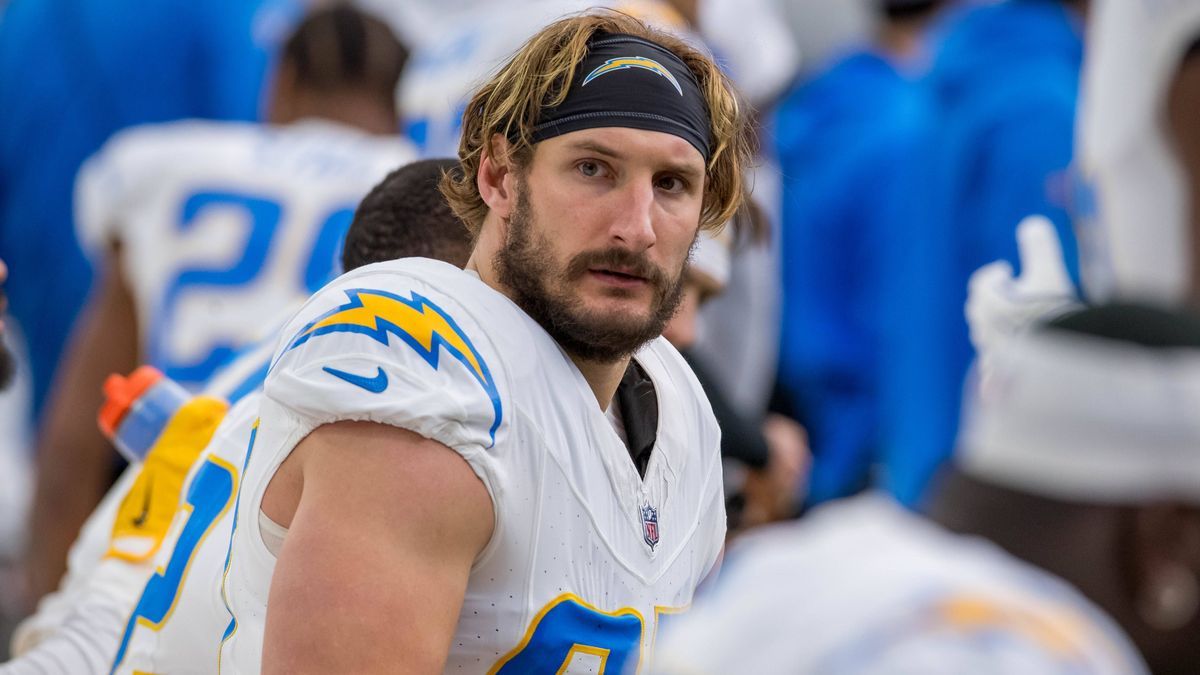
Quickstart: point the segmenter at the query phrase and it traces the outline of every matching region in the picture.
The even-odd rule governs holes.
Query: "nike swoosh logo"
[[[152,472],[147,478],[147,485],[144,494],[144,499],[141,513],[132,521],[132,525],[136,528],[140,527],[145,524],[151,509],[153,484],[154,480],[154,475]]]
[[[372,393],[378,394],[383,392],[388,387],[388,379],[386,374],[381,367],[377,367],[377,374],[373,377],[368,377],[335,369],[330,367],[323,367],[324,371],[347,382],[362,388]]]

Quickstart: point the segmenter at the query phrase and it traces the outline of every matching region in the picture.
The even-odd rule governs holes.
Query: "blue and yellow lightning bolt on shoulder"
[[[502,420],[502,408],[497,386],[485,361],[466,334],[445,311],[429,299],[414,292],[407,298],[380,290],[364,289],[347,289],[348,302],[327,312],[305,326],[289,343],[283,354],[318,336],[334,333],[358,333],[369,337],[384,345],[389,345],[389,335],[396,335],[435,370],[439,368],[439,356],[442,349],[463,365],[482,388],[490,400],[494,411],[494,420],[489,432],[494,445],[496,431]]]
[[[601,76],[615,71],[636,68],[651,71],[667,79],[682,97],[683,93],[682,87],[672,73],[660,63],[650,58],[642,56],[628,56],[608,59],[601,65],[590,72],[584,79],[581,86],[585,86],[590,82]]]

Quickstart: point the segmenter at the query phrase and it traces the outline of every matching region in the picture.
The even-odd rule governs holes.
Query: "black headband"
[[[564,102],[557,107],[544,109],[532,132],[532,140],[536,142],[574,131],[599,127],[624,127],[669,133],[687,141],[699,151],[707,162],[710,154],[709,117],[706,104],[694,74],[674,53],[653,42],[629,35],[598,33],[589,43],[589,52],[577,68]]]

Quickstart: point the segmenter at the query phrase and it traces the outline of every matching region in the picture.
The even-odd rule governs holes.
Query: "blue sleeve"
[[[884,488],[904,504],[915,505],[938,467],[950,455],[956,431],[961,383],[961,360],[953,357],[964,317],[954,275],[953,240],[936,217],[930,196],[933,158],[929,150],[931,134],[915,132],[893,150],[893,160],[883,163],[869,207],[876,213],[871,220],[878,228],[870,262],[873,317],[877,332],[879,354],[876,372],[879,409],[881,482]]]
[[[814,455],[809,488],[809,502],[814,504],[858,490],[867,477],[875,431],[872,375],[873,361],[869,327],[864,323],[862,257],[870,245],[859,206],[874,188],[862,182],[858,161],[827,162],[828,154],[807,144],[797,150],[802,156],[785,151],[781,153],[781,168],[784,175],[781,260],[782,300],[779,385],[796,407],[793,414],[807,426]],[[837,138],[829,138],[829,145],[841,144]]]
[[[970,263],[968,272],[996,259],[1005,258],[1019,271],[1018,252],[1015,239],[1016,224],[1030,214],[1043,214],[1053,222],[1062,242],[1068,271],[1078,285],[1078,261],[1075,237],[1066,208],[1067,198],[1067,170],[1073,157],[1074,101],[1059,97],[1048,97],[999,118],[985,138],[975,193],[963,197],[977,201],[973,211],[981,216],[977,237],[969,240],[966,258]]]

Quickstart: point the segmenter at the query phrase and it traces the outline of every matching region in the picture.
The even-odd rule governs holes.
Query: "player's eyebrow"
[[[584,150],[599,155],[605,156],[618,161],[627,159],[628,155],[615,148],[593,140],[579,140],[571,143],[569,147],[575,150]],[[690,180],[698,181],[704,178],[704,171],[689,163],[667,161],[662,163],[661,171],[673,173]]]
[[[620,160],[627,158],[625,154],[616,149],[598,142],[590,140],[582,140],[573,142],[570,147],[577,150],[583,150],[615,159]]]

